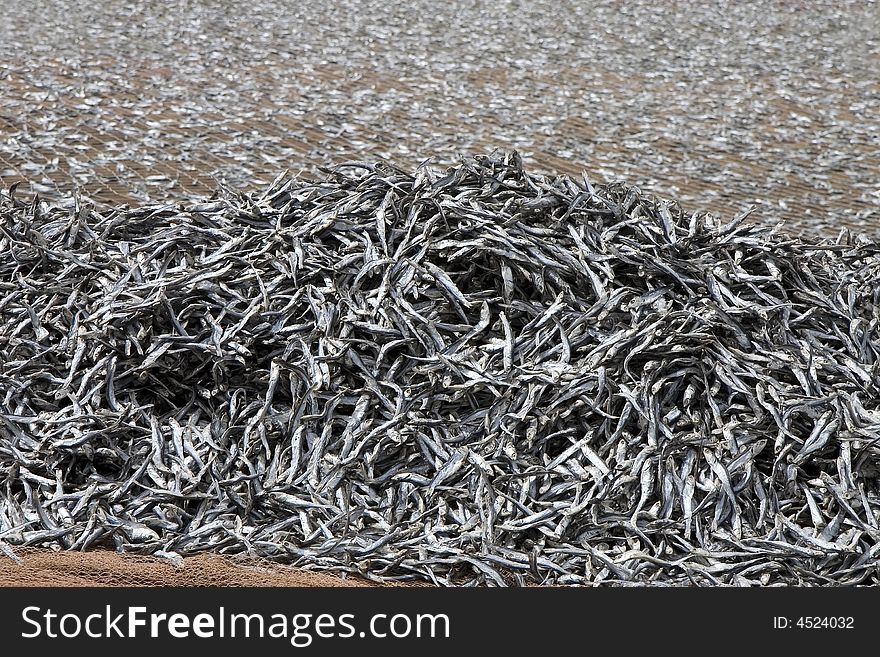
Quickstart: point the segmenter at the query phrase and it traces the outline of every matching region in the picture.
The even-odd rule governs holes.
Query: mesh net
[[[19,561],[0,555],[0,587],[77,587],[81,586],[122,587],[191,587],[224,586],[287,587],[360,587],[377,585],[364,579],[310,571],[246,557],[229,557],[213,554],[202,554],[185,558],[182,567],[178,567],[165,560],[148,556],[118,553],[106,550],[83,552],[60,552],[48,549],[20,548],[14,552]]]

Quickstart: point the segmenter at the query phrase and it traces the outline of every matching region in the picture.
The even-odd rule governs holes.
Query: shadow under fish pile
[[[199,204],[94,210],[52,208],[6,194],[0,203],[0,545],[41,545],[76,550],[106,546],[171,558],[202,551],[245,552],[311,568],[354,572],[379,580],[424,579],[442,584],[611,583],[615,584],[880,584],[880,246],[844,233],[836,242],[799,239],[749,225],[742,216],[726,223],[618,185],[592,187],[587,180],[534,177],[511,155],[469,159],[442,174],[424,166],[411,175],[387,165],[343,164],[318,183],[281,177],[263,195],[234,194]]]

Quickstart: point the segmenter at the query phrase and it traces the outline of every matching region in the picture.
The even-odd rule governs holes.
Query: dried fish
[[[10,250],[0,264],[0,545],[35,545],[75,550],[106,546],[178,561],[194,551],[246,552],[310,568],[353,572],[380,581],[422,579],[444,585],[573,584],[877,584],[880,500],[880,248],[867,238],[797,239],[739,218],[726,222],[620,185],[530,174],[516,153],[466,158],[445,173],[424,166],[412,173],[381,163],[342,163],[320,180],[282,176],[258,194],[228,192],[211,202],[99,210],[83,204],[76,211],[0,194],[0,231]]]

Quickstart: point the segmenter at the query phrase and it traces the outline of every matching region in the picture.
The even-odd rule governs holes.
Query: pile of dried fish
[[[444,173],[422,166],[413,175],[388,165],[345,164],[317,183],[281,176],[264,194],[232,194],[201,203],[96,211],[80,205],[68,211],[5,194],[0,206],[0,543],[80,550],[102,546],[178,558],[198,551],[245,552],[312,568],[356,572],[377,580],[425,579],[442,584],[606,583],[625,584],[843,584],[880,582],[880,330],[880,245],[844,233],[835,241],[803,240],[751,226],[742,215],[726,223],[623,186],[529,175],[516,154],[466,160]]]

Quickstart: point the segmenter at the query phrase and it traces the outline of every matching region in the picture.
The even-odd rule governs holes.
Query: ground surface
[[[841,222],[875,231],[880,221],[880,120],[880,6],[873,3],[724,2],[720,3],[620,2],[511,3],[357,2],[93,2],[0,0],[0,184],[29,179],[43,195],[58,197],[78,186],[99,202],[130,203],[206,194],[219,183],[248,188],[268,182],[283,168],[314,173],[316,166],[347,159],[389,158],[409,166],[431,157],[439,166],[454,161],[458,154],[517,147],[531,167],[548,172],[588,172],[598,180],[624,179],[647,190],[683,199],[689,207],[732,213],[756,204],[764,221],[784,219],[799,230],[835,232]]]
[[[282,169],[315,174],[317,166],[344,160],[388,158],[411,167],[428,157],[439,166],[453,162],[458,154],[516,147],[533,168],[547,172],[588,173],[599,180],[624,179],[649,191],[682,199],[688,207],[732,213],[756,204],[761,221],[785,220],[797,231],[833,233],[844,223],[878,235],[880,221],[880,5],[865,2],[801,3],[790,2],[722,3],[611,2],[517,3],[347,2],[95,2],[0,0],[0,187],[24,180],[22,188],[57,201],[77,189],[99,203],[138,203],[209,194],[218,183],[250,189],[268,183]],[[0,583],[83,583],[126,578],[129,566],[117,557],[29,553],[23,568],[0,556]],[[150,583],[181,583],[171,567],[162,565]]]

